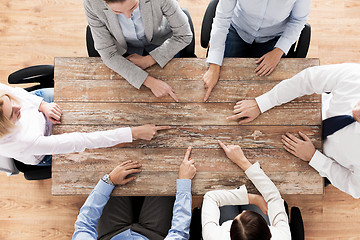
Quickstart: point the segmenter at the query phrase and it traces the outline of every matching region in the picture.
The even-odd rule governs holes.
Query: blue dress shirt
[[[110,197],[110,195],[114,188],[115,187],[100,180],[87,199],[80,211],[76,222],[75,223],[75,231],[72,238],[74,240],[87,240],[92,239],[96,240],[98,236],[96,229],[99,219],[102,213],[103,209]],[[174,239],[181,240],[189,239],[189,230],[191,219],[192,196],[191,195],[191,180],[185,179],[177,179],[177,192],[173,210],[173,215],[171,228],[166,236],[165,240],[170,240]],[[112,238],[112,240],[130,240],[128,239],[137,240],[149,240],[144,236],[129,229],[120,233]]]
[[[143,55],[144,48],[148,53],[158,46],[153,45],[148,42],[145,34],[145,30],[141,15],[139,4],[136,9],[132,13],[130,18],[128,18],[123,14],[118,14],[117,17],[122,30],[123,35],[127,43],[128,47],[127,52],[130,54],[136,53],[140,55]]]
[[[311,0],[253,0],[249,1],[245,0],[219,0],[212,28],[210,42],[210,46],[207,63],[213,63],[218,65],[222,65],[223,58],[225,47],[225,42],[230,24],[234,27],[241,38],[246,42],[250,44],[254,42],[261,43],[266,42],[278,36],[281,36],[274,47],[280,48],[286,55],[291,46],[298,38],[307,20],[310,10]]]

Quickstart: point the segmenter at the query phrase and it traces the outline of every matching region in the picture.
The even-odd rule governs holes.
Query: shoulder
[[[107,5],[104,0],[83,0],[83,4],[85,8],[86,9],[90,9],[95,12],[101,11],[108,8]]]

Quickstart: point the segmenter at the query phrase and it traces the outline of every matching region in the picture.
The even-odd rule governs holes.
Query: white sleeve
[[[339,164],[338,162],[333,159],[326,156],[317,150],[309,163],[313,168],[317,170],[322,177],[326,177],[330,180],[332,185],[345,192],[349,194],[356,199],[360,199],[360,175],[355,174],[355,173]]]
[[[25,104],[32,105],[36,106],[37,108],[38,109],[43,99],[44,98],[42,98],[30,93],[23,89],[18,87],[15,88],[7,85],[3,84],[0,83],[0,90],[2,90],[12,95],[18,99],[21,103],[21,104]]]
[[[63,154],[77,152],[81,152],[87,149],[100,148],[105,147],[109,147],[125,142],[132,142],[132,135],[130,126],[125,128],[120,128],[112,130],[87,133],[79,133],[79,132],[60,134],[61,135],[41,136],[39,137],[28,146],[24,151],[27,155],[40,155],[59,154]]]
[[[281,234],[284,238],[281,239],[291,239],[290,227],[289,226],[288,217],[286,213],[284,205],[284,201],[281,197],[280,193],[273,182],[269,178],[263,171],[260,167],[259,163],[257,162],[254,164],[245,171],[246,174],[256,187],[262,195],[267,203],[268,207],[268,214],[271,226],[277,229],[278,234]]]
[[[202,232],[204,240],[214,239],[221,239],[219,235],[220,233],[221,235],[219,222],[220,216],[220,212],[219,207],[227,205],[244,205],[249,204],[248,194],[245,185],[244,185],[239,188],[241,189],[225,190],[219,190],[211,191],[206,193],[203,200],[202,211]]]
[[[219,0],[216,10],[216,13],[213,22],[211,32],[209,50],[208,56],[206,62],[216,64],[220,66],[222,65],[224,55],[226,38],[228,33],[232,17],[233,17],[233,12],[235,8],[237,0]]]
[[[332,92],[339,87],[345,76],[350,74],[359,64],[336,64],[332,65],[327,65],[308,68],[295,75],[294,77],[282,81],[278,84],[270,91],[256,98],[257,103],[262,113],[274,107],[290,101],[298,97],[315,93],[319,94],[327,92]]]

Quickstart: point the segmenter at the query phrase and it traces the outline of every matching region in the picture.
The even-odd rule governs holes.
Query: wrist
[[[105,174],[101,179],[101,180],[110,185],[114,186],[117,184],[114,184],[113,178],[111,174],[111,173],[109,174]]]
[[[155,79],[149,75],[148,75],[143,84],[144,85],[149,88],[151,88],[154,83],[154,81]]]
[[[138,136],[138,127],[131,127],[131,129],[132,137],[136,139]]]
[[[145,56],[145,59],[148,67],[149,67],[155,64],[156,62],[154,58],[149,54],[150,55]]]
[[[242,160],[238,162],[237,163],[238,166],[244,171],[245,171],[253,165],[246,159],[245,159],[243,160]]]
[[[209,65],[209,69],[208,70],[214,73],[219,73],[220,71],[220,66],[216,64],[210,63]]]
[[[44,108],[47,103],[45,101],[41,101],[41,102],[38,109],[39,112],[44,112]]]
[[[277,54],[277,55],[281,57],[284,53],[280,48],[277,47],[272,50]]]

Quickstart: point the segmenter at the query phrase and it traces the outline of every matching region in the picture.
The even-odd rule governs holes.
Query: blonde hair
[[[9,98],[17,103],[19,103],[18,99],[11,94],[8,93],[2,90],[0,90],[0,138],[1,138],[12,132],[12,130],[16,127],[14,123],[10,121],[7,117],[4,116],[3,110],[3,106],[4,102],[2,98],[4,97],[2,96],[8,96]]]

